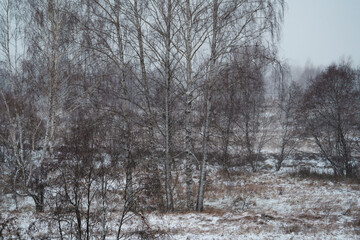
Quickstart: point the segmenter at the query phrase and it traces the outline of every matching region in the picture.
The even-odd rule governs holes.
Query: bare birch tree
[[[69,2],[60,4],[54,1],[40,2],[28,1],[30,2],[14,1],[8,1],[8,6],[17,7],[16,11],[21,14],[21,9],[29,10],[30,18],[34,23],[24,31],[27,37],[21,39],[22,49],[27,51],[28,55],[22,57],[22,73],[16,77],[19,82],[15,85],[14,70],[19,61],[17,48],[19,41],[16,37],[19,32],[19,16],[15,17],[15,25],[10,22],[11,18],[7,17],[8,31],[6,43],[7,49],[7,55],[10,77],[14,90],[16,85],[27,89],[28,93],[32,92],[32,96],[42,96],[27,103],[35,109],[40,110],[36,117],[39,118],[31,131],[25,136],[24,127],[31,122],[31,118],[27,117],[21,116],[19,109],[15,109],[16,129],[19,137],[16,141],[19,147],[19,151],[15,149],[19,154],[17,163],[20,170],[21,168],[21,187],[19,193],[29,195],[34,199],[37,211],[43,211],[46,180],[45,162],[53,161],[55,157],[54,149],[57,142],[57,132],[58,120],[61,116],[63,100],[66,96],[66,85],[68,78],[60,68],[66,60],[74,56],[74,52],[69,56],[69,49],[73,46],[70,43],[72,40],[70,33],[76,36],[73,27],[75,23],[73,19]],[[37,65],[27,59],[32,56],[33,60],[40,60]],[[17,29],[15,35],[9,32],[14,25]],[[42,83],[37,88],[33,87],[35,82]],[[14,43],[10,43],[12,36],[15,36]],[[10,46],[15,46],[15,51],[10,50]],[[22,24],[26,24],[25,19],[21,19]],[[24,88],[21,92],[17,88],[17,93],[25,92]],[[39,135],[42,139],[40,148]],[[28,145],[24,145],[31,141],[30,148]],[[15,56],[9,56],[14,52]],[[41,76],[42,80],[36,77]],[[16,98],[21,98],[20,94]]]
[[[188,210],[192,210],[194,205],[193,186],[193,158],[194,154],[192,150],[192,133],[191,118],[193,111],[193,102],[197,94],[196,90],[197,86],[197,82],[201,73],[201,64],[196,64],[196,60],[200,57],[201,50],[207,39],[209,26],[207,25],[208,15],[206,14],[208,10],[208,2],[203,0],[187,0],[180,2],[180,12],[179,16],[180,28],[180,35],[184,45],[182,46],[176,46],[178,50],[184,59],[185,80],[181,82],[184,94],[184,100],[185,104],[184,108],[185,126],[185,149],[186,157],[185,161],[186,189],[186,206]]]
[[[8,131],[0,133],[2,143],[13,150],[14,159],[9,163],[15,172],[13,182],[13,184],[8,185],[14,192],[14,196],[17,206],[16,195],[16,189],[12,189],[16,186],[10,186],[16,184],[18,176],[18,171],[25,172],[25,166],[23,138],[23,115],[22,110],[19,105],[13,102],[22,99],[21,92],[21,85],[19,81],[19,74],[18,67],[19,57],[18,49],[19,41],[21,41],[22,33],[20,13],[21,1],[17,2],[6,0],[2,0],[0,4],[0,62],[3,68],[4,76],[1,76],[6,80],[2,83],[1,94],[1,101],[5,107],[4,111],[8,124]],[[6,181],[4,175],[1,177],[2,181]],[[2,169],[3,174],[7,171]]]
[[[45,105],[41,118],[44,123],[44,132],[41,150],[40,158],[36,160],[34,152],[33,161],[38,167],[38,173],[36,177],[29,171],[29,178],[36,178],[38,194],[33,197],[40,212],[43,210],[44,200],[44,193],[47,176],[45,166],[45,162],[51,162],[56,158],[55,148],[59,143],[59,120],[65,116],[63,105],[68,93],[67,89],[69,78],[69,72],[66,68],[66,63],[72,61],[77,57],[74,45],[74,39],[77,35],[77,29],[75,26],[77,22],[76,15],[72,10],[76,8],[75,3],[70,1],[60,2],[52,0],[38,2],[30,1],[30,8],[33,19],[35,23],[29,31],[29,42],[30,52],[32,53],[31,57],[38,55],[44,60],[46,71],[43,72],[45,81],[44,92],[45,90]]]
[[[120,93],[113,93],[117,96],[119,104],[111,104],[101,103],[101,107],[117,114],[121,118],[123,119],[122,127],[124,132],[125,144],[124,148],[125,152],[126,183],[127,183],[125,199],[131,201],[133,194],[133,169],[135,165],[134,159],[132,157],[131,126],[131,120],[129,116],[131,110],[130,95],[128,87],[128,62],[126,58],[126,51],[128,50],[126,37],[128,29],[124,14],[125,1],[118,0],[111,2],[109,1],[95,0],[92,6],[92,13],[94,16],[94,25],[90,26],[90,30],[91,30],[95,39],[94,43],[91,47],[92,50],[97,52],[105,57],[109,61],[114,64],[118,70],[117,76],[119,79],[118,83],[120,87]]]
[[[164,112],[165,116],[165,129],[163,133],[165,139],[164,143],[165,153],[164,163],[165,167],[165,184],[166,204],[166,208],[169,212],[173,210],[173,204],[171,176],[171,166],[172,116],[172,96],[174,89],[174,66],[176,65],[176,61],[174,48],[175,36],[176,32],[175,15],[178,8],[178,1],[174,1],[168,0],[165,5],[163,1],[152,0],[149,7],[150,11],[150,17],[146,21],[149,28],[155,32],[148,42],[149,50],[152,54],[151,59],[155,60],[153,64],[160,73],[162,78],[164,79],[164,83],[160,83],[165,89],[164,100],[165,104],[165,108]]]
[[[277,142],[279,147],[279,153],[276,157],[277,161],[276,166],[276,171],[279,171],[281,169],[283,161],[287,159],[295,150],[298,145],[298,141],[299,133],[297,125],[298,123],[298,119],[297,115],[299,110],[302,94],[300,86],[295,83],[296,82],[292,82],[289,86],[285,85],[281,92],[281,94],[277,100],[277,112],[280,125],[279,138]]]
[[[219,64],[218,61],[220,57],[224,57],[232,49],[240,49],[252,44],[261,42],[264,37],[268,34],[275,36],[277,35],[282,21],[284,1],[262,1],[258,2],[248,1],[233,1],[227,2],[214,0],[211,7],[212,9],[210,33],[210,47],[209,70],[208,77],[205,83],[205,116],[203,130],[203,157],[201,162],[200,177],[196,210],[202,212],[203,206],[207,156],[208,150],[209,120],[211,113],[211,89],[214,85],[214,75]]]

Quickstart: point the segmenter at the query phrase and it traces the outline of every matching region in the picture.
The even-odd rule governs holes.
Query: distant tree
[[[250,165],[254,173],[258,170],[258,163],[261,158],[261,152],[265,144],[269,139],[268,132],[268,128],[270,121],[266,114],[265,89],[262,64],[258,63],[249,55],[245,54],[245,58],[235,66],[234,64],[234,74],[240,79],[238,88],[239,100],[239,112],[235,120],[235,125],[238,130],[234,132],[235,141],[241,146],[244,151],[245,159]]]
[[[251,167],[253,171],[257,171],[260,158],[261,151],[265,143],[269,140],[268,129],[271,119],[266,115],[267,108],[265,100],[264,70],[266,65],[260,54],[261,51],[250,46],[235,54],[233,61],[219,71],[217,86],[218,94],[213,96],[213,114],[212,126],[219,133],[221,141],[220,147],[222,160],[226,167],[229,163],[229,159],[235,157],[234,154],[238,157],[244,156],[245,160]],[[230,148],[236,149],[235,153],[229,153]]]
[[[281,169],[283,161],[287,159],[295,150],[298,144],[299,140],[299,133],[297,125],[298,123],[298,108],[299,110],[302,94],[301,87],[297,84],[295,82],[291,82],[290,86],[285,85],[282,89],[277,100],[277,108],[276,112],[277,118],[279,122],[280,128],[278,132],[278,136],[276,142],[279,149],[279,153],[276,157],[276,171],[279,171]]]
[[[304,114],[303,119],[306,133],[312,137],[318,148],[321,155],[331,164],[335,174],[342,176],[348,176],[352,174],[353,162],[353,153],[357,130],[358,112],[358,102],[359,92],[356,86],[354,70],[347,64],[332,64],[314,78],[309,83],[304,95],[302,110]]]
[[[234,74],[234,67],[229,65],[220,70],[216,76],[217,80],[215,84],[215,89],[217,89],[217,94],[212,96],[212,113],[211,126],[213,130],[212,134],[214,139],[219,139],[219,144],[215,145],[219,147],[215,151],[219,151],[220,159],[226,171],[230,166],[231,160],[235,157],[240,155],[230,151],[231,147],[234,147],[234,134],[235,122],[239,112],[240,112],[240,106],[239,83],[240,79]]]
[[[234,49],[240,49],[249,54],[254,54],[250,57],[256,59],[264,58],[265,50],[259,56],[258,52],[246,52],[246,48],[250,45],[256,45],[268,46],[272,44],[262,44],[262,40],[266,34],[270,34],[272,41],[278,35],[282,20],[284,1],[261,1],[257,2],[247,1],[234,1],[226,2],[214,0],[209,3],[208,9],[211,9],[211,14],[208,18],[209,26],[208,25],[210,51],[207,63],[208,67],[205,78],[203,95],[204,97],[204,112],[202,144],[202,160],[200,166],[200,174],[196,210],[201,212],[203,209],[205,186],[206,164],[208,160],[210,125],[212,99],[216,79],[215,75],[219,70],[219,66],[224,65],[224,60],[230,51],[234,51]],[[268,60],[273,57],[269,50],[266,52]],[[256,18],[261,18],[265,21],[257,21]]]

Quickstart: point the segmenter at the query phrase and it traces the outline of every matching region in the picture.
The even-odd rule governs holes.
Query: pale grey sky
[[[308,59],[315,65],[327,66],[333,62],[338,62],[341,57],[347,57],[351,56],[355,66],[360,66],[360,0],[287,0],[287,9],[285,16],[280,47],[280,57],[288,59],[290,64],[303,66]]]

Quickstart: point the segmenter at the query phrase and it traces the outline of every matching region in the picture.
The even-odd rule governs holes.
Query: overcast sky
[[[287,9],[285,16],[280,47],[280,57],[288,59],[290,64],[302,66],[309,60],[315,65],[321,65],[326,66],[333,62],[338,62],[341,57],[347,57],[351,56],[355,66],[360,66],[360,0],[287,0]]]

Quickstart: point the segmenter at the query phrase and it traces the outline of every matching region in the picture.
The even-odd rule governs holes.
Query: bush
[[[297,172],[291,173],[291,176],[315,180],[335,181],[340,181],[338,180],[343,179],[343,177],[336,175],[324,173],[319,173],[315,171],[310,171],[312,170],[308,167],[301,167]]]

